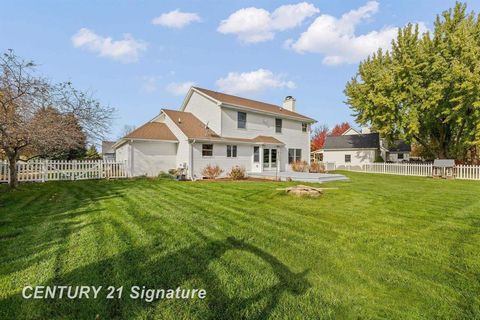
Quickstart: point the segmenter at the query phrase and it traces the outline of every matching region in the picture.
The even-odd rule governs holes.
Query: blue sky
[[[246,97],[278,104],[288,95],[296,96],[298,111],[330,126],[343,121],[354,123],[343,93],[345,83],[355,74],[358,62],[376,46],[387,46],[396,28],[410,22],[419,22],[424,29],[431,29],[436,14],[454,5],[454,1],[439,0],[363,1],[212,1],[75,1],[12,1],[2,4],[2,11],[11,13],[0,18],[0,51],[13,48],[19,55],[37,62],[41,73],[56,81],[70,80],[79,88],[92,91],[101,102],[118,109],[110,137],[116,138],[125,124],[138,126],[155,116],[161,108],[177,109],[183,100],[185,88],[192,83],[201,87],[226,91]],[[469,1],[469,9],[480,12],[480,3]]]

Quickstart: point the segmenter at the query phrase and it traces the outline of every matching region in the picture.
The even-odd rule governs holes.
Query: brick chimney
[[[287,96],[284,101],[282,107],[287,110],[291,111],[296,112],[296,102],[295,98],[291,96]]]

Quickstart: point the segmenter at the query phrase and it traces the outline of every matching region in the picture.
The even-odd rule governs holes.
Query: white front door
[[[252,149],[253,153],[252,160],[252,172],[262,172],[261,155],[261,147],[259,146],[253,146]]]

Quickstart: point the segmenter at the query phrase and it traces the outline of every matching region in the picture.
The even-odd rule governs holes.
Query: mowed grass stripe
[[[347,173],[352,181],[328,183],[323,186],[340,188],[327,191],[320,199],[300,199],[286,196],[274,189],[296,183],[252,182],[181,182],[144,179],[109,181],[87,181],[22,185],[20,193],[0,194],[0,242],[7,245],[0,252],[9,253],[0,262],[0,294],[0,318],[93,318],[98,314],[100,318],[326,318],[478,318],[480,311],[478,278],[480,268],[479,235],[480,187],[478,183],[465,181],[442,181],[425,178]],[[25,280],[37,278],[38,271],[41,284],[82,283],[101,285],[146,285],[151,286],[206,285],[212,296],[206,301],[148,303],[130,300],[114,301],[90,300],[71,304],[67,302],[24,301],[18,295]],[[255,253],[231,246],[229,236],[255,249]],[[284,271],[272,273],[277,268]]]

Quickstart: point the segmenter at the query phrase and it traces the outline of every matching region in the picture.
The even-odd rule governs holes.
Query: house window
[[[231,158],[232,157],[237,157],[237,146],[235,145],[227,145],[227,157]]]
[[[288,163],[291,164],[295,161],[301,161],[301,149],[288,149]]]
[[[275,132],[277,133],[281,133],[282,131],[282,119],[276,118],[275,121]]]
[[[202,156],[204,157],[208,157],[213,156],[213,144],[202,144]]]
[[[345,155],[345,163],[351,163],[351,155]]]
[[[297,161],[301,161],[301,151],[303,150],[299,149],[296,149],[295,160]]]
[[[260,153],[259,155],[259,153],[260,147],[256,146],[254,146],[253,159],[254,162],[259,162]]]
[[[402,160],[404,159],[404,154],[402,153],[398,153],[397,155],[397,159]]]
[[[288,163],[291,164],[292,164],[295,158],[295,149],[288,149]]]
[[[302,123],[302,132],[307,132],[308,126],[308,124],[306,123]]]
[[[247,114],[244,112],[238,112],[237,115],[237,127],[243,129],[247,128],[246,127]]]

